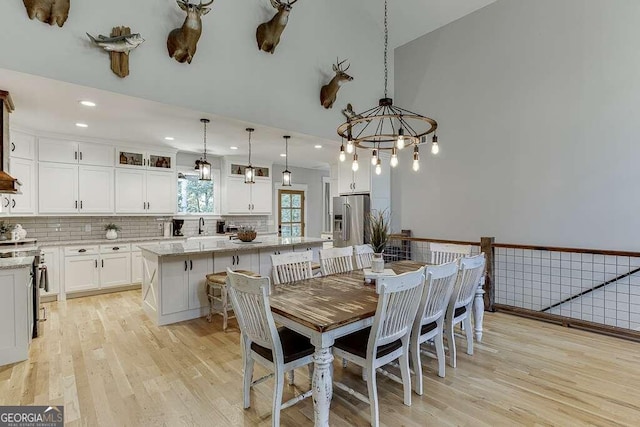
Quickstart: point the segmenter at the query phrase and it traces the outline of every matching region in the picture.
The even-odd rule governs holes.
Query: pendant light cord
[[[387,61],[388,51],[388,17],[387,4],[387,0],[385,0],[384,7],[384,28],[385,32],[384,35],[384,97],[387,98],[388,74],[388,65]]]
[[[204,126],[204,155],[203,155],[205,162],[207,159],[207,122],[203,122]]]
[[[249,162],[249,166],[251,166],[251,137],[252,131],[250,131],[249,134],[249,159],[248,157]]]
[[[288,170],[288,138],[285,138],[285,169]]]

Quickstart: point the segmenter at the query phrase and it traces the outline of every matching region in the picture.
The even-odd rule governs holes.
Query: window
[[[217,197],[217,183],[219,179],[219,171],[213,171],[212,181],[200,181],[198,175],[193,173],[179,173],[177,192],[177,203],[178,207],[177,212],[183,214],[215,214],[218,210],[216,207]]]
[[[304,236],[304,191],[288,190],[279,190],[279,209],[280,213],[279,218],[279,228],[281,237],[299,237]]]

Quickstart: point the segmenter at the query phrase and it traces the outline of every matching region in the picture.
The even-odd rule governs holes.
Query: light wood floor
[[[0,368],[0,405],[65,404],[65,416],[70,425],[106,426],[137,425],[162,426],[195,425],[199,426],[270,425],[272,381],[260,384],[252,394],[252,409],[243,410],[241,404],[241,365],[237,327],[233,320],[227,333],[222,332],[219,316],[212,325],[201,319],[165,327],[155,327],[140,309],[140,291],[128,291],[48,304],[49,319],[44,325],[46,334],[33,342],[29,361]],[[411,408],[402,405],[401,386],[379,375],[380,420],[386,426],[413,425],[550,425],[563,426],[586,425],[638,425],[640,421],[640,344],[497,313],[486,315],[484,343],[477,346],[474,357],[459,351],[458,369],[447,368],[446,379],[435,376],[435,360],[425,359],[425,396],[414,396]],[[368,425],[368,406],[338,391],[334,392],[330,424],[337,426]],[[282,424],[289,426],[313,425],[312,401],[308,399],[282,412]],[[335,376],[366,394],[366,387],[360,378],[360,369],[352,365],[344,370],[336,360]],[[285,386],[285,398],[308,387],[306,370],[299,370],[294,387]],[[259,367],[257,375],[265,374]]]

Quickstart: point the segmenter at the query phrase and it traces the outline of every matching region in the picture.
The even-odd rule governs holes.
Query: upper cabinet
[[[339,184],[338,189],[340,194],[365,193],[369,193],[371,190],[371,175],[372,171],[370,158],[363,152],[361,152],[359,162],[358,161],[359,166],[358,170],[354,172],[352,169],[352,161],[348,158],[343,162],[339,162],[338,166],[339,180]]]
[[[175,175],[162,172],[138,170],[128,170],[120,169],[116,171],[116,213],[139,214],[174,214],[177,208],[177,199],[176,195],[177,185],[177,179]]]
[[[44,138],[39,138],[38,150],[39,161],[73,164],[78,164],[98,166],[114,166],[114,149],[112,146],[101,144]]]
[[[10,152],[10,158],[18,158],[30,160],[35,160],[35,154],[36,140],[34,136],[19,132],[11,131],[10,136],[11,143]]]
[[[175,171],[175,154],[169,152],[153,151],[145,151],[129,148],[118,148],[116,152],[116,167],[144,169],[163,171]]]
[[[222,187],[222,201],[221,205],[222,213],[226,215],[271,215],[273,211],[272,165],[265,161],[259,161],[252,162],[256,172],[255,183],[251,184],[244,183],[244,176],[246,165],[246,159],[237,157],[228,157],[223,160]]]

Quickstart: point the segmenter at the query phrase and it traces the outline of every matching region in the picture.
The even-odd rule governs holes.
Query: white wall
[[[640,105],[640,3],[636,0],[501,0],[395,50],[397,104],[433,117],[440,123],[441,156],[435,158],[425,155],[419,174],[410,171],[408,153],[404,153],[393,178],[393,208],[403,228],[413,229],[414,235],[458,239],[476,239],[482,235],[493,236],[502,242],[639,250],[640,242],[638,182],[640,177],[637,164],[640,157],[640,121],[637,117]]]
[[[51,27],[38,21],[30,21],[21,1],[0,1],[0,27],[2,31],[2,51],[0,67],[139,97],[316,136],[337,139],[335,129],[344,120],[340,111],[348,101],[361,110],[376,102],[382,92],[382,32],[368,14],[361,15],[358,8],[340,0],[306,1],[297,2],[275,55],[259,52],[255,38],[256,26],[270,18],[274,11],[267,0],[216,0],[209,14],[203,17],[203,32],[194,61],[190,65],[178,63],[167,56],[166,39],[171,30],[182,25],[184,14],[173,0],[71,0],[71,14],[63,28]],[[121,80],[111,72],[107,53],[89,43],[85,32],[108,35],[112,26],[127,25],[144,37],[147,41],[130,55],[130,77]],[[354,81],[342,87],[335,107],[329,111],[322,109],[319,99],[320,87],[334,75],[330,69],[337,56],[350,59]]]

